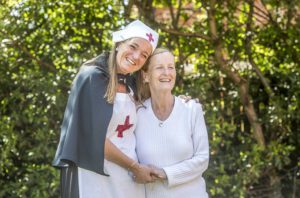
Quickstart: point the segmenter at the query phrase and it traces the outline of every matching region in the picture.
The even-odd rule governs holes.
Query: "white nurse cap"
[[[140,21],[139,20],[135,20],[129,24],[123,29],[112,33],[112,41],[114,42],[118,42],[126,40],[130,38],[137,37],[146,39],[152,46],[152,52],[154,51],[157,45],[159,36],[157,32],[156,32],[152,29]]]

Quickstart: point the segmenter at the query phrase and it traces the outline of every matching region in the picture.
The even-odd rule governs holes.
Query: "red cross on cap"
[[[149,42],[154,42],[154,39],[152,33],[146,33],[146,35],[148,38]]]

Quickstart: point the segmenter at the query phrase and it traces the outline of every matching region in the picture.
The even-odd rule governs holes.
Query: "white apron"
[[[112,162],[105,160],[104,163],[104,172],[111,176],[103,176],[94,172],[82,168],[78,168],[79,190],[80,198],[133,198],[131,197],[141,198],[145,198],[145,189],[143,184],[138,184],[133,181],[127,170]],[[117,93],[114,104],[112,117],[108,127],[107,136],[120,150],[132,159],[137,160],[137,156],[135,151],[136,143],[135,135],[133,133],[136,126],[137,117],[136,112],[136,108],[129,94],[121,93]]]

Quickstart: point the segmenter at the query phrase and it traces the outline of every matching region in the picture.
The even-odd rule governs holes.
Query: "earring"
[[[115,51],[118,51],[119,49],[119,47],[116,47]]]

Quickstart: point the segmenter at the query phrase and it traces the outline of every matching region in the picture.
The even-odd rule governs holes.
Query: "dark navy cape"
[[[71,164],[97,173],[102,175],[106,175],[103,169],[104,163],[104,145],[108,126],[112,115],[113,105],[108,103],[104,97],[109,79],[108,68],[108,53],[104,53],[99,56],[85,63],[84,63],[73,82],[71,90],[67,104],[61,129],[60,141],[53,161],[53,165],[60,168],[67,167]],[[134,81],[130,82],[132,86]]]

